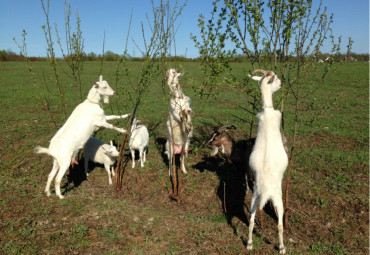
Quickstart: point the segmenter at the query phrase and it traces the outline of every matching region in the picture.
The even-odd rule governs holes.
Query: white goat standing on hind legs
[[[277,211],[278,223],[279,249],[281,254],[285,254],[286,250],[283,241],[283,213],[282,188],[281,188],[283,176],[288,164],[288,157],[284,147],[282,136],[280,130],[281,116],[281,112],[273,108],[272,94],[280,89],[281,82],[275,74],[271,71],[267,71],[258,69],[253,72],[253,74],[259,72],[263,73],[263,77],[255,76],[250,76],[254,80],[259,81],[262,99],[262,110],[257,114],[258,124],[258,128],[257,135],[254,147],[250,157],[249,164],[253,172],[255,180],[254,185],[254,190],[251,203],[251,215],[249,229],[249,234],[247,247],[248,251],[252,249],[252,237],[254,225],[254,220],[257,206],[260,205],[260,210],[262,210],[267,201],[271,200]]]
[[[187,155],[193,130],[191,114],[192,112],[191,103],[191,99],[183,94],[177,78],[183,76],[183,74],[178,72],[176,69],[169,69],[166,74],[167,83],[172,93],[172,97],[170,101],[170,114],[169,119],[167,122],[168,135],[168,139],[166,143],[166,153],[168,157],[169,163],[169,175],[171,175],[172,171],[171,172],[173,156],[177,154],[181,154],[181,168],[184,173],[187,173],[185,166],[184,159],[184,155],[188,156]]]
[[[96,81],[89,92],[86,100],[78,105],[67,120],[65,124],[60,128],[50,142],[49,148],[45,148],[38,146],[34,149],[36,153],[44,153],[48,154],[54,158],[53,168],[48,177],[48,178],[45,190],[47,196],[50,196],[50,185],[55,176],[55,190],[56,194],[60,199],[64,198],[60,190],[60,183],[71,162],[73,156],[77,154],[79,150],[83,148],[85,144],[95,129],[102,127],[112,129],[124,134],[126,130],[115,126],[107,122],[109,120],[128,118],[129,114],[116,116],[116,115],[107,116],[105,115],[100,103],[101,96],[103,96],[105,104],[109,102],[109,96],[115,95],[114,91],[102,77],[101,74],[97,83]]]

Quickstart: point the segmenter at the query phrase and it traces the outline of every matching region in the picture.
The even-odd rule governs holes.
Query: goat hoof
[[[51,194],[49,193],[51,192],[45,191],[47,197],[50,197]]]
[[[280,248],[280,254],[286,254],[286,250],[285,247],[281,247],[283,248]]]
[[[61,199],[64,199],[64,196],[62,195],[57,196]]]
[[[248,244],[247,246],[247,250],[252,250],[253,249],[253,245],[252,244]]]

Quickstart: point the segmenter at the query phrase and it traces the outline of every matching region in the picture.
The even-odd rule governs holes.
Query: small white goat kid
[[[285,254],[286,250],[283,241],[283,215],[284,211],[282,197],[282,183],[283,175],[288,165],[288,157],[284,147],[282,136],[280,131],[281,117],[281,111],[274,110],[272,96],[281,86],[281,82],[275,74],[271,71],[267,71],[258,69],[253,72],[253,74],[259,72],[263,73],[263,77],[255,76],[250,76],[254,80],[259,81],[262,99],[262,110],[257,114],[258,124],[257,136],[253,150],[250,157],[249,164],[253,172],[255,180],[254,183],[254,190],[251,203],[251,215],[249,229],[249,234],[247,247],[248,251],[252,249],[252,238],[256,209],[259,203],[260,210],[262,210],[267,201],[271,200],[277,211],[278,223],[279,249],[281,254]]]
[[[114,167],[113,167],[116,161],[119,156],[119,153],[116,148],[110,140],[110,145],[106,144],[102,141],[95,137],[90,137],[86,143],[84,147],[84,163],[85,173],[87,177],[89,175],[89,171],[88,162],[91,161],[97,163],[103,164],[106,171],[107,171],[109,179],[109,185],[112,185],[112,180],[111,175],[115,176]]]
[[[129,143],[129,147],[131,152],[132,158],[132,168],[136,167],[135,166],[135,150],[139,150],[139,155],[141,166],[142,167],[144,167],[144,163],[146,162],[146,155],[149,143],[149,134],[147,129],[146,126],[142,125],[137,126],[137,124],[141,121],[134,118],[132,123],[130,136]]]
[[[114,91],[102,77],[100,74],[99,81],[94,83],[88,94],[87,99],[76,107],[66,122],[57,132],[50,142],[49,148],[45,148],[38,146],[34,149],[36,153],[44,153],[48,154],[54,158],[53,168],[48,177],[48,178],[45,190],[47,196],[50,196],[50,185],[55,176],[55,190],[56,194],[60,199],[64,198],[60,190],[60,183],[71,162],[72,156],[77,154],[79,150],[83,148],[85,144],[95,129],[102,127],[112,129],[124,134],[126,130],[115,126],[107,122],[109,120],[128,118],[129,114],[116,116],[117,115],[106,116],[103,109],[101,108],[100,101],[102,95],[104,98],[104,102],[108,102],[110,96],[116,95]]]
[[[166,124],[167,124],[168,134],[168,139],[166,143],[166,150],[165,154],[167,154],[169,162],[169,174],[171,175],[172,162],[174,154],[182,154],[181,160],[182,164],[181,167],[183,172],[187,173],[185,166],[184,159],[184,155],[188,155],[187,154],[190,144],[190,139],[192,135],[193,130],[191,114],[192,112],[191,103],[191,99],[183,94],[180,86],[178,82],[178,77],[180,77],[184,74],[178,73],[176,69],[169,69],[166,76],[169,87],[172,93],[172,97],[170,101],[170,114],[169,119]],[[184,150],[184,153],[181,151]]]

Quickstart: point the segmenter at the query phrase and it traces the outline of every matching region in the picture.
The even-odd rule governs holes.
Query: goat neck
[[[260,90],[261,90],[262,106],[263,109],[270,108],[274,109],[273,108],[273,102],[272,95],[273,93],[271,87],[268,85],[267,84],[266,78],[262,80]]]
[[[224,142],[222,145],[223,149],[222,153],[224,153],[227,157],[229,160],[231,157],[232,151],[234,146],[234,142],[230,137],[230,141],[228,142]]]
[[[92,87],[89,92],[87,98],[88,101],[92,103],[100,105],[100,95],[97,90],[96,88]]]

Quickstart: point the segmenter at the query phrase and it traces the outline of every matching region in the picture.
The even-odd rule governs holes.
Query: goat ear
[[[103,76],[101,74],[99,77],[99,82],[103,81]]]
[[[94,84],[94,88],[97,88],[95,89],[99,88],[99,85],[96,81]]]
[[[274,83],[273,82],[275,79],[275,75],[274,75],[269,79],[268,84]]]
[[[262,78],[263,77],[257,76],[255,76],[249,75],[250,78],[256,81],[260,81]]]
[[[111,139],[110,141],[110,145],[113,146],[113,143]]]

